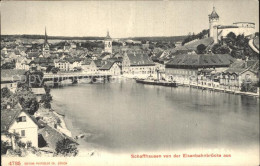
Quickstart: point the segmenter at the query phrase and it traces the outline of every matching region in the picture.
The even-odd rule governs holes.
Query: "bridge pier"
[[[57,77],[53,79],[53,85],[55,88],[59,86],[60,81],[59,77]]]
[[[77,84],[78,83],[78,79],[74,77],[70,80],[72,80],[72,84]]]

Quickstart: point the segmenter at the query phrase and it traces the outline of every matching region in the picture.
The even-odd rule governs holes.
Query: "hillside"
[[[176,42],[184,40],[187,36],[159,36],[157,37],[137,37],[123,38],[124,39],[129,39],[141,41],[152,41],[156,42],[159,41],[172,42]]]
[[[187,36],[168,36],[170,37],[164,36],[160,36],[162,37],[139,37],[121,38],[122,39],[129,39],[143,41],[141,40],[150,41],[160,41],[173,42],[182,41]],[[102,40],[106,37],[88,36],[90,37],[81,37],[73,36],[75,37],[59,36],[48,36],[48,39],[51,40]],[[44,35],[1,35],[2,40],[3,39],[7,38],[12,39],[33,39],[35,40],[44,39]]]

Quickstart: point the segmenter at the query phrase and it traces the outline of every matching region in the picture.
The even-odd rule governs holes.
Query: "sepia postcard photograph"
[[[0,2],[1,68],[1,166],[110,166],[205,165],[242,165],[259,165],[259,86],[259,0],[151,0],[145,1],[135,0],[87,1],[52,0],[19,1],[5,0]]]

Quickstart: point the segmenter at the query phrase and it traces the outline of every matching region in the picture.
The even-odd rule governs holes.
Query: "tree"
[[[226,46],[223,46],[219,44],[215,44],[214,46],[213,44],[212,51],[214,54],[226,54],[230,53],[230,49]]]
[[[55,67],[51,69],[51,70],[53,74],[57,74],[59,70],[59,68]]]
[[[51,66],[48,66],[46,69],[46,73],[52,72],[50,71],[55,67]]]
[[[60,154],[64,156],[76,156],[78,153],[78,151],[76,143],[73,142],[67,138],[63,138],[65,139],[58,141],[56,145],[56,149],[55,149],[58,155]]]
[[[205,53],[206,48],[208,48],[203,44],[201,44],[197,46],[197,52],[198,54],[202,54]]]
[[[2,141],[1,139],[1,155],[6,154],[7,150],[11,148],[8,146],[8,142],[6,141]]]
[[[12,92],[6,87],[5,87],[1,89],[1,98],[7,98],[11,96],[12,94]]]
[[[26,84],[30,87],[35,88],[42,87],[43,85],[43,74],[44,76],[43,72],[39,71],[28,71],[25,73],[26,79]]]
[[[39,104],[36,99],[37,98],[30,98],[24,99],[23,97],[20,101],[20,102],[22,106],[30,115],[34,115],[34,113],[38,110],[39,106]]]
[[[15,63],[13,62],[8,62],[4,63],[1,67],[1,69],[14,69],[15,67]]]
[[[236,40],[236,36],[235,33],[231,32],[229,33],[228,33],[226,37],[232,40],[232,41]]]
[[[27,86],[21,86],[19,89],[18,87],[15,94],[18,99],[19,103],[21,104],[22,108],[26,110],[29,114],[34,115],[34,113],[38,110],[39,106],[39,104],[36,98],[36,95],[34,94],[25,87]]]
[[[51,97],[50,93],[47,93],[43,95],[42,94],[40,102],[43,103],[44,108],[50,109],[51,108],[51,104],[50,103],[52,100],[52,95]]]

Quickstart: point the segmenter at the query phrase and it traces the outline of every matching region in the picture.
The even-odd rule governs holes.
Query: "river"
[[[65,120],[69,128],[74,136],[82,133],[86,135],[80,142],[80,149],[90,150],[92,149],[106,151],[112,153],[129,153],[147,151],[173,150],[194,148],[198,147],[209,148],[230,148],[239,147],[243,148],[252,146],[259,147],[259,99],[251,97],[209,91],[186,87],[180,87],[174,88],[148,85],[138,84],[131,80],[124,80],[116,83],[80,84],[62,87],[50,90],[53,97],[53,107],[64,111],[66,115]]]

